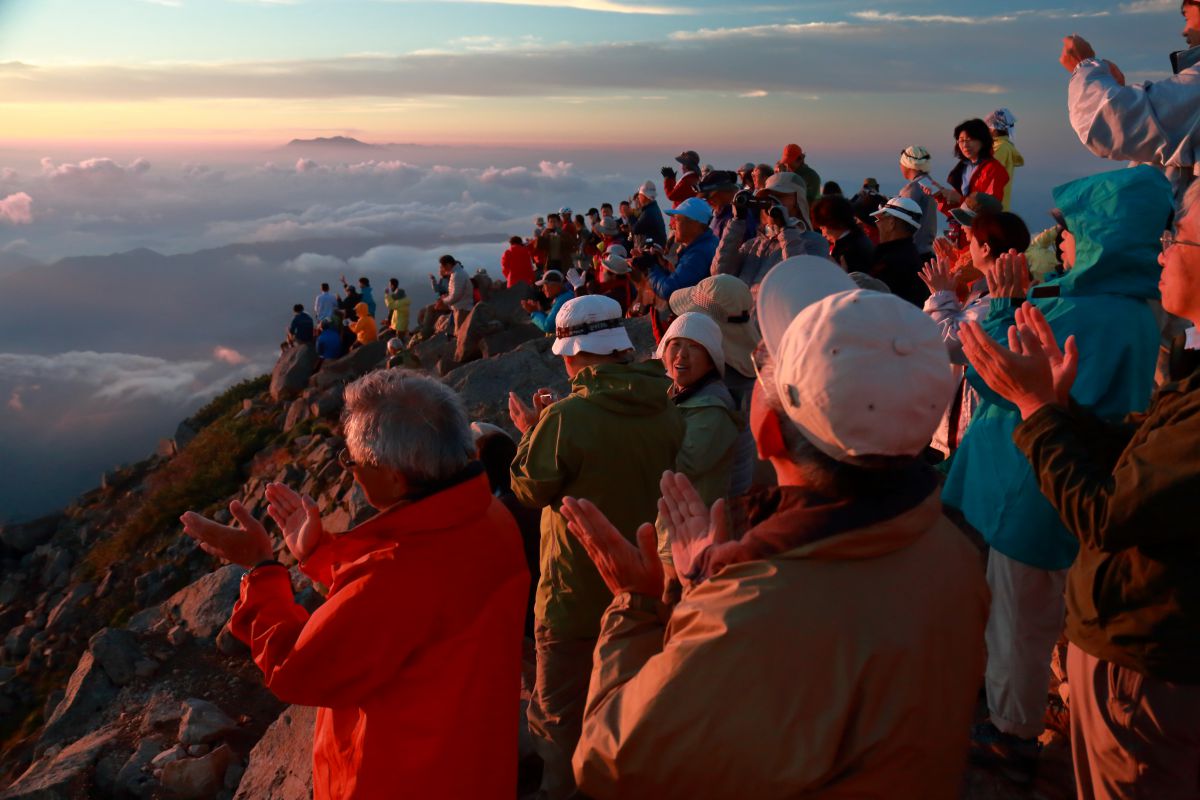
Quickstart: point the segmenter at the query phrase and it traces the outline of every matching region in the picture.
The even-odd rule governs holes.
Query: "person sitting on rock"
[[[320,325],[320,333],[316,340],[316,351],[319,358],[324,361],[333,360],[342,356],[343,352],[342,344],[341,323],[336,315]]]
[[[314,342],[314,325],[312,317],[306,313],[303,304],[295,304],[293,308],[294,316],[289,326],[285,346],[306,345]]]
[[[938,329],[921,311],[898,297],[859,289],[836,264],[823,260],[804,271],[775,268],[762,283],[756,312],[764,337],[750,418],[755,440],[780,477],[777,501],[769,516],[737,540],[729,540],[722,502],[708,509],[684,476],[670,472],[660,481],[676,570],[685,583],[683,599],[672,611],[659,600],[664,576],[648,514],[634,545],[593,502],[566,494],[561,510],[576,541],[588,552],[614,599],[604,614],[574,768],[580,792],[591,798],[774,798],[817,797],[957,798],[965,769],[969,729],[981,680],[988,595],[976,549],[942,514],[937,477],[920,457],[955,387]]]
[[[632,537],[639,520],[654,518],[658,493],[655,484],[662,471],[673,467],[683,436],[684,421],[666,393],[670,383],[658,361],[632,363],[632,344],[623,325],[619,303],[605,296],[588,295],[566,302],[558,316],[553,352],[561,357],[572,388],[570,396],[556,402],[548,388],[535,393],[532,407],[512,393],[509,398],[510,417],[522,436],[511,469],[511,488],[521,504],[541,510],[541,573],[535,603],[536,678],[528,710],[529,729],[544,763],[542,790],[548,800],[564,800],[575,791],[570,761],[579,735],[595,643],[604,609],[613,598],[580,545],[566,533],[566,522],[559,510],[563,495],[583,495],[606,511],[624,536]]]
[[[184,530],[208,553],[247,568],[229,626],[233,635],[248,645],[270,691],[283,702],[318,707],[312,753],[314,800],[407,796],[458,799],[515,796],[517,786],[518,696],[521,674],[521,634],[529,580],[518,530],[509,512],[492,494],[475,449],[462,400],[441,382],[406,370],[378,370],[346,386],[342,422],[347,444],[339,458],[378,515],[336,537],[325,531],[317,503],[276,482],[267,488],[268,508],[301,572],[330,589],[325,603],[311,614],[295,602],[289,570],[274,558],[274,543],[261,522],[235,501],[229,509],[241,527],[225,526],[191,511],[183,515]]]
[[[554,334],[558,315],[561,309],[566,303],[574,298],[574,290],[559,270],[550,269],[546,271],[542,279],[536,282],[535,286],[539,287],[550,302],[549,310],[542,310],[538,301],[530,299],[520,301],[522,308],[529,313],[532,323],[546,334]]]

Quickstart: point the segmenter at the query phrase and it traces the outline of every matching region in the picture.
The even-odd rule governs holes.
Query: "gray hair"
[[[398,471],[418,489],[447,480],[461,472],[475,458],[475,450],[466,410],[459,396],[445,384],[416,372],[404,369],[376,370],[345,387],[342,425],[350,454],[355,460]]]
[[[789,459],[804,472],[806,481],[813,488],[833,496],[855,496],[878,491],[876,477],[880,470],[900,467],[912,461],[911,457],[877,456],[858,457],[853,464],[837,460],[820,450],[787,415],[776,387],[774,360],[767,354],[765,346],[760,345],[761,351],[757,359],[759,379],[756,391],[761,391],[765,403],[778,418],[784,444],[787,448]]]
[[[1200,178],[1193,180],[1185,192],[1180,205],[1179,213],[1176,218],[1176,221],[1190,212],[1194,206],[1200,206]]]

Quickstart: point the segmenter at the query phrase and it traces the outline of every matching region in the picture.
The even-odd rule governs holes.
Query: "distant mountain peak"
[[[321,137],[310,139],[293,139],[288,143],[287,147],[332,147],[374,149],[379,146],[360,141],[352,137],[339,136]]]

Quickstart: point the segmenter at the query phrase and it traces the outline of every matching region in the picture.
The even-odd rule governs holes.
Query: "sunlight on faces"
[[[974,162],[978,157],[982,149],[982,143],[978,140],[972,138],[965,133],[961,133],[957,141],[960,152],[970,161]]]
[[[368,503],[374,508],[381,511],[390,507],[404,498],[408,490],[408,483],[399,471],[369,463],[367,453],[354,452],[357,448],[348,447],[354,463],[350,470],[355,480],[362,490]]]
[[[1179,242],[1168,248],[1158,257],[1163,270],[1159,280],[1163,309],[1200,325],[1200,247],[1181,242],[1200,242],[1200,203],[1193,203],[1187,213],[1178,220],[1175,237]]]
[[[668,374],[678,389],[687,389],[715,369],[715,365],[707,351],[700,343],[688,338],[677,337],[669,340],[665,347],[663,361]]]
[[[1182,8],[1182,12],[1185,22],[1185,26],[1182,33],[1189,47],[1200,45],[1200,6],[1188,4]]]

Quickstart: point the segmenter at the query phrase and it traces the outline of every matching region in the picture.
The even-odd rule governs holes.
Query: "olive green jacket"
[[[592,501],[631,542],[639,526],[655,520],[661,474],[674,466],[684,435],[684,421],[668,395],[669,382],[659,361],[636,364],[604,364],[582,370],[572,381],[572,394],[544,410],[537,424],[523,435],[511,469],[512,491],[523,505],[542,509],[540,559],[541,575],[535,596],[535,620],[560,638],[586,638],[598,636],[601,616],[613,598],[581,544],[570,534],[560,510],[564,495]]]

